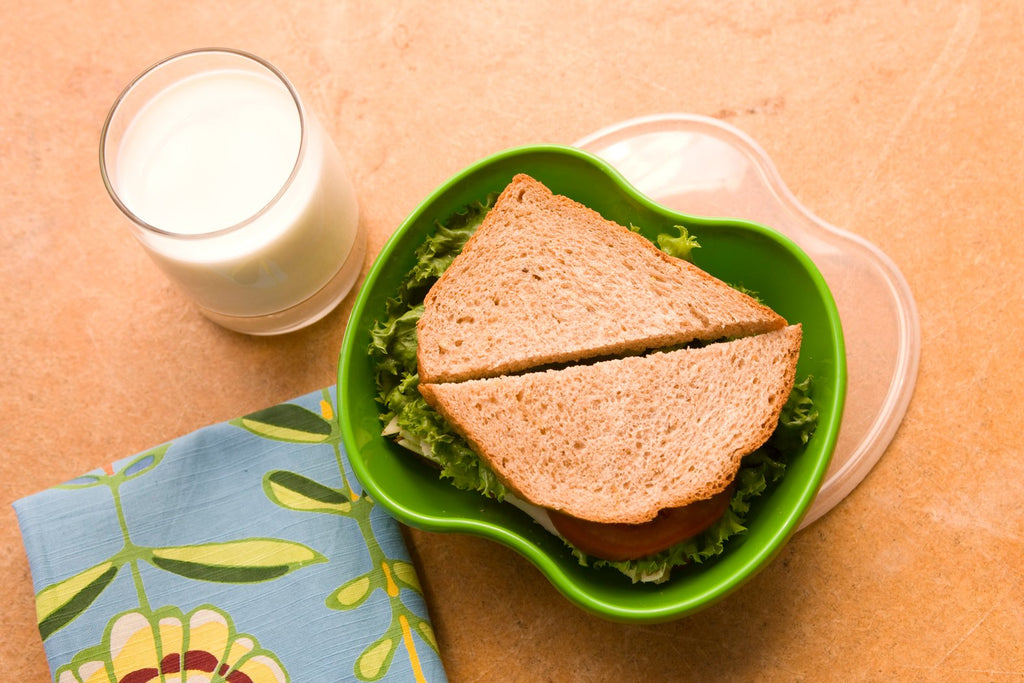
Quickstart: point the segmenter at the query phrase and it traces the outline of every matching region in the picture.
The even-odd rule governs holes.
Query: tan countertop
[[[623,626],[591,617],[566,602],[525,559],[480,538],[409,532],[442,652],[451,680],[612,680],[725,679],[1016,680],[1024,676],[1024,420],[1021,353],[1024,249],[1020,236],[1024,158],[1024,6],[1014,0],[722,2],[672,3],[284,2],[110,3],[4,3],[0,48],[0,222],[0,416],[0,579],[3,585],[0,679],[42,681],[49,676],[35,622],[30,576],[11,501],[182,434],[331,384],[351,298],[318,326],[281,338],[255,339],[224,331],[199,316],[144,255],[102,187],[97,164],[98,134],[108,107],[124,85],[146,65],[182,49],[219,44],[253,51],[280,66],[318,112],[351,166],[373,255],[416,204],[447,177],[489,153],[525,143],[567,143],[622,119],[661,112],[689,112],[723,118],[763,145],[796,196],[817,215],[880,246],[904,272],[920,309],[922,349],[917,389],[900,430],[881,461],[843,503],[793,539],[774,563],[732,597],[690,618],[659,626]]]

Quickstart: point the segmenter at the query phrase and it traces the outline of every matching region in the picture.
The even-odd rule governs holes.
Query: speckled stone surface
[[[49,678],[38,633],[28,566],[10,501],[189,431],[331,384],[351,298],[319,325],[289,336],[261,339],[226,332],[202,318],[139,249],[99,180],[98,135],[108,108],[124,85],[146,65],[182,49],[223,44],[267,57],[290,76],[340,146],[356,185],[372,257],[412,208],[447,177],[489,153],[520,144],[571,141],[631,116],[678,111],[718,117],[744,130],[764,147],[797,197],[822,218],[878,244],[903,270],[919,306],[922,346],[918,385],[903,424],[881,461],[846,501],[794,538],[775,562],[734,595],[691,618],[657,626],[620,625],[589,616],[565,601],[525,559],[481,539],[409,531],[445,663],[454,681],[493,680],[1009,680],[1024,677],[1024,481],[1022,364],[1024,242],[1020,238],[1024,122],[1024,6],[1012,0],[721,2],[508,2],[331,2],[107,3],[90,0],[73,3],[4,3],[0,47],[0,322],[0,485],[1,679],[33,682]]]

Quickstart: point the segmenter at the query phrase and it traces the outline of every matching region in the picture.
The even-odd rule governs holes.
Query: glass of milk
[[[277,68],[255,55],[228,49],[204,49],[177,54],[151,67],[129,84],[114,104],[103,127],[100,149],[101,176],[114,202],[130,218],[136,237],[159,267],[188,294],[206,316],[228,329],[255,335],[283,334],[314,323],[335,308],[351,289],[360,273],[365,253],[366,236],[360,228],[355,192],[337,149],[286,77]]]

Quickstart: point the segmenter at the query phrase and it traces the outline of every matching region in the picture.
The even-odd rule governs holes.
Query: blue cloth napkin
[[[39,628],[54,679],[60,683],[195,681],[251,682],[374,680],[444,681],[445,675],[419,584],[397,523],[362,493],[348,464],[334,410],[334,390],[326,389],[268,409],[198,431],[14,503],[33,576]]]

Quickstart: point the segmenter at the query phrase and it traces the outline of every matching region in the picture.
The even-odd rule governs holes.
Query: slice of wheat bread
[[[735,477],[742,457],[761,446],[771,435],[793,385],[803,330],[797,324],[776,331],[731,341],[527,373],[453,383],[420,384],[421,393],[467,440],[473,449],[518,496],[538,506],[558,510],[577,518],[605,523],[639,523],[653,519],[660,509],[686,505],[724,490]]]
[[[566,197],[552,194],[543,184],[526,175],[516,175],[500,196],[476,233],[428,293],[417,329],[419,378],[426,382],[444,382],[491,376],[549,364],[642,351],[701,340],[746,336],[781,328],[787,322],[776,313],[686,261],[665,254],[645,238]]]

